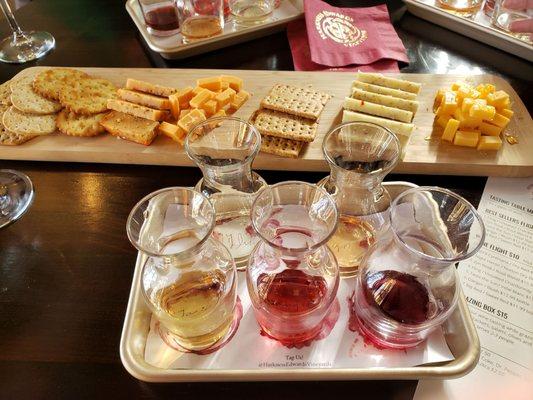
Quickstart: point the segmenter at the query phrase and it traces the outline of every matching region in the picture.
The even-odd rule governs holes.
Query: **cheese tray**
[[[332,365],[324,366],[306,365],[302,367],[291,361],[281,367],[270,361],[282,360],[311,361],[323,357],[326,362],[332,358],[331,353],[320,352],[328,345],[323,342],[333,342],[340,337],[333,332],[329,336],[302,348],[286,348],[266,339],[258,339],[258,332],[246,292],[246,284],[242,285],[244,272],[240,272],[238,293],[241,298],[243,310],[241,325],[233,339],[210,355],[194,355],[187,357],[165,345],[154,346],[154,327],[151,313],[144,300],[141,289],[140,279],[146,256],[139,253],[136,264],[120,344],[120,354],[123,365],[130,374],[138,379],[149,382],[243,381],[310,380],[413,379],[449,379],[463,376],[474,368],[479,358],[480,344],[467,304],[461,293],[458,306],[436,335],[450,356],[443,361],[430,362],[411,366],[408,360],[412,353],[401,351],[386,352],[365,343],[352,353],[358,342],[358,334],[348,331],[345,320],[341,322],[342,314],[335,325],[336,333],[341,332],[342,341],[347,347],[339,342],[334,360],[346,347],[350,349],[343,366]],[[233,356],[224,358],[222,353],[232,352],[232,346],[240,354],[240,349],[247,346],[254,336],[258,341],[257,354],[246,358],[262,360],[258,365],[245,361],[240,361],[245,367],[239,368],[231,367],[238,361],[232,360]],[[392,198],[406,190],[417,186],[408,182],[385,182],[384,184]],[[420,344],[417,352],[425,354],[424,358],[432,358],[426,353],[435,353],[434,343]],[[197,367],[184,367],[185,359],[196,358]],[[352,278],[341,283],[349,293]],[[340,302],[345,302],[344,295],[339,291],[338,297]],[[439,342],[431,338],[427,341]],[[367,361],[362,363],[364,356]]]
[[[492,75],[389,74],[388,76],[406,79],[422,84],[418,99],[420,107],[413,121],[415,128],[405,149],[405,155],[393,172],[401,173],[489,176],[530,176],[533,172],[533,154],[530,150],[533,144],[533,122],[525,106],[510,85],[502,78]],[[349,96],[354,74],[335,72],[235,71],[219,70],[177,69],[78,68],[94,77],[107,79],[118,87],[123,87],[128,77],[174,87],[193,86],[198,78],[230,73],[243,79],[245,89],[252,94],[250,98],[234,115],[247,121],[258,108],[262,98],[266,96],[274,85],[280,83],[298,86],[312,86],[331,95],[320,117],[316,139],[305,146],[298,158],[285,158],[259,152],[254,163],[254,169],[309,171],[325,171],[330,170],[322,155],[322,140],[326,133],[341,122],[344,98]],[[515,116],[507,128],[520,143],[513,145],[507,143],[497,152],[489,152],[442,143],[439,135],[434,133],[433,101],[438,89],[449,86],[458,81],[473,83],[492,83],[509,94]],[[89,138],[67,136],[58,133],[36,138],[19,146],[0,146],[0,159],[158,165],[189,166],[194,165],[181,146],[164,136],[158,136],[149,147],[118,139],[110,135],[101,135]],[[14,79],[40,72],[48,67],[32,67],[20,72]]]
[[[229,18],[225,25],[223,34],[192,43],[184,44],[179,33],[166,37],[158,37],[150,34],[147,29],[137,0],[128,0],[125,5],[126,9],[136,26],[143,39],[150,49],[158,53],[165,59],[180,59],[188,57],[262,37],[283,30],[289,22],[303,17],[303,0],[286,0],[281,3],[280,7],[274,10],[271,18],[263,23],[251,26],[240,26],[236,24]]]
[[[418,17],[492,46],[532,62],[533,60],[533,43],[526,35],[514,34],[503,31],[492,26],[489,17],[485,15],[481,8],[473,17],[465,17],[450,10],[446,10],[437,6],[437,0],[405,0],[407,8],[410,12]]]

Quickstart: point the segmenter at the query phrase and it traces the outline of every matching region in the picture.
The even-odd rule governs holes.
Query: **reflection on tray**
[[[431,6],[453,15],[473,22],[482,26],[493,30],[497,32],[522,41],[528,44],[533,45],[529,34],[517,33],[507,31],[496,26],[491,23],[491,17],[486,14],[484,10],[489,9],[489,14],[491,14],[494,5],[494,1],[490,1],[488,0],[484,2],[480,1],[474,6],[460,10],[455,9],[450,6],[446,6],[446,3],[450,3],[450,1],[444,0],[441,1],[437,0],[415,0],[423,4]]]

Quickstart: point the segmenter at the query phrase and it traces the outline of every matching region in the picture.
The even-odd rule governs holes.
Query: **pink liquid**
[[[318,311],[322,314],[321,306],[327,294],[327,288],[326,281],[321,277],[309,275],[302,271],[293,269],[287,269],[275,275],[261,274],[257,281],[258,292],[261,299],[262,307],[256,310],[256,315],[259,322],[266,334],[285,344],[292,344],[309,340],[313,338],[320,332],[322,319],[313,315],[313,311]]]

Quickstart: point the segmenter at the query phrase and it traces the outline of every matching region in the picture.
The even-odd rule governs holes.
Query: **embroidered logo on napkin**
[[[367,39],[367,30],[361,30],[355,26],[354,21],[351,17],[340,13],[327,11],[322,11],[315,16],[315,26],[320,37],[324,40],[330,39],[347,47],[354,47],[359,45]]]

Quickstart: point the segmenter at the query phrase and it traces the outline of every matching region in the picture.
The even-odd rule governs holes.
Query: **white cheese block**
[[[400,109],[386,106],[362,100],[346,97],[344,104],[344,108],[350,110],[387,118],[403,122],[411,122],[413,117],[413,112],[407,111]]]

